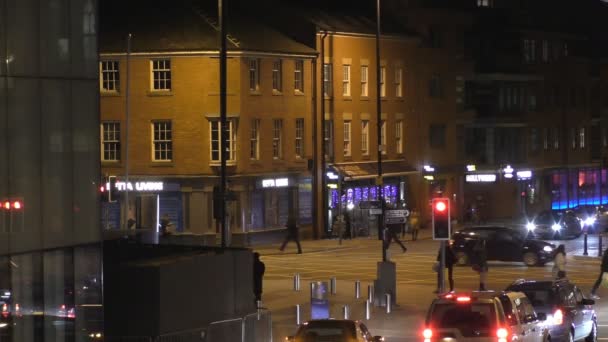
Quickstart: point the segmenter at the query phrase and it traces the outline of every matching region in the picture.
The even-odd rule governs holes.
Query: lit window
[[[120,161],[121,148],[120,143],[120,122],[104,122],[101,126],[102,130],[101,135],[101,155],[102,161]]]
[[[296,121],[295,143],[295,150],[296,158],[300,159],[304,157],[304,119],[302,118],[297,118]]]
[[[560,146],[560,138],[559,127],[553,127],[553,135],[552,133],[553,141],[553,146],[554,150],[559,150]]]
[[[367,97],[368,95],[368,66],[364,65],[366,66],[361,66],[361,96],[363,97]]]
[[[369,153],[369,121],[367,120],[362,120],[361,123],[361,151],[362,155],[368,155]]]
[[[580,129],[579,127],[579,148],[584,149],[585,147],[585,127],[581,127]]]
[[[294,77],[294,86],[295,90],[301,93],[303,93],[304,89],[304,64],[303,60],[296,60],[295,62]]]
[[[259,91],[260,82],[259,73],[260,63],[259,59],[249,59],[249,82],[250,90],[251,92],[255,92]]]
[[[343,65],[343,96],[347,97],[351,95],[350,86],[350,65]]]
[[[170,60],[164,59],[166,60],[151,60],[152,72],[152,91],[171,91],[171,64]]]
[[[386,95],[386,81],[385,83],[386,77],[386,69],[385,67],[381,67],[380,72],[380,95],[381,97],[385,97]]]
[[[351,121],[344,121],[343,125],[343,129],[344,135],[343,134],[344,144],[344,156],[351,156]]]
[[[395,89],[396,97],[401,97],[403,96],[402,81],[402,68],[396,68],[395,73]]]
[[[382,154],[386,154],[387,153],[386,148],[386,122],[387,121],[383,120],[381,122],[381,140],[382,150]]]
[[[397,121],[395,125],[395,136],[396,150],[397,154],[402,154],[403,152],[403,143],[402,139],[403,129],[403,122],[401,121]]]
[[[260,120],[258,119],[252,119],[251,121],[250,140],[250,159],[254,160],[258,160],[259,158],[259,134]]]
[[[119,61],[100,61],[100,73],[101,71],[100,80],[100,86],[102,92],[119,92]]]
[[[220,132],[221,122],[218,118],[210,121],[210,132],[209,136],[210,142],[210,158],[212,162],[217,163],[221,163],[221,157],[220,153],[221,149],[221,139]],[[236,120],[226,120],[227,127],[226,131],[228,135],[227,148],[226,152],[228,155],[226,159],[227,163],[236,161]]]
[[[331,97],[332,91],[332,65],[327,63],[323,65],[323,75],[324,95],[326,97]]]
[[[545,151],[549,149],[549,132],[548,128],[543,128],[543,148]]]
[[[171,161],[173,149],[172,148],[172,125],[171,121],[157,121],[152,123],[153,132],[152,147],[152,155],[153,161]]]
[[[276,92],[281,92],[282,90],[282,62],[280,59],[273,62],[272,77],[273,90]]]
[[[273,158],[276,159],[281,159],[282,157],[282,131],[283,123],[282,119],[274,119],[273,122]]]

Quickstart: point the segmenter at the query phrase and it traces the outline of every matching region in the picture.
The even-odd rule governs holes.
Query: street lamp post
[[[379,187],[379,194],[381,214],[378,217],[378,231],[382,240],[382,258],[383,262],[387,262],[386,247],[386,234],[384,230],[384,209],[385,205],[384,200],[382,173],[382,152],[383,148],[382,143],[382,128],[381,105],[381,81],[380,44],[381,23],[380,18],[380,0],[376,0],[376,22],[377,26],[376,31],[376,73],[377,77],[376,82],[377,104],[377,144],[378,148],[377,169],[377,184]]]

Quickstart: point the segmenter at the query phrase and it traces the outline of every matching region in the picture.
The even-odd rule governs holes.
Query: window
[[[380,95],[381,97],[385,97],[386,95],[386,67],[382,66],[380,69]]]
[[[581,127],[580,129],[579,127],[579,147],[580,149],[584,149],[585,147],[585,127]]]
[[[151,60],[152,70],[152,91],[171,91],[171,65],[170,60]]]
[[[361,67],[361,96],[363,97],[367,97],[368,95],[368,67],[369,66],[365,65]]]
[[[435,98],[437,98],[441,96],[441,87],[440,80],[439,76],[436,75],[431,77],[429,84],[429,96]]]
[[[350,91],[351,86],[350,79],[351,81],[350,74],[351,66],[349,65],[343,65],[343,96],[348,97],[351,95],[351,89]]]
[[[153,142],[152,140],[153,156],[152,154],[153,161],[172,161],[172,125],[171,121],[157,121],[152,123],[153,129]]]
[[[249,82],[250,92],[256,92],[260,90],[260,80],[259,76],[260,70],[260,60],[255,58],[249,60]]]
[[[382,150],[382,154],[386,154],[387,153],[386,142],[386,122],[387,121],[383,120],[381,122],[381,140]]]
[[[258,160],[259,158],[259,134],[260,120],[258,119],[253,119],[251,120],[250,143],[250,159],[253,160]]]
[[[544,128],[542,129],[543,135],[543,150],[545,150],[545,151],[549,149],[549,132],[548,128]]]
[[[539,150],[540,141],[539,136],[539,132],[538,128],[530,128],[530,150],[533,152],[535,152]]]
[[[280,59],[273,62],[272,77],[273,91],[277,92],[281,92],[282,90],[282,62]]]
[[[576,148],[577,142],[576,129],[574,128],[570,128],[570,138],[571,148],[574,149]]]
[[[324,145],[326,158],[332,158],[333,156],[333,121],[329,120],[325,120],[324,123]]]
[[[303,93],[304,91],[304,64],[303,60],[296,60],[295,62],[294,77],[294,89],[299,92]]]
[[[362,120],[361,123],[361,151],[362,155],[369,155],[369,121],[367,120]]]
[[[553,146],[554,150],[559,150],[560,146],[560,136],[559,127],[554,127],[552,128],[553,134],[552,132]]]
[[[432,124],[429,128],[429,144],[431,148],[441,148],[445,147],[445,134],[446,126],[443,124]]]
[[[493,0],[477,0],[477,6],[480,7],[493,7]]]
[[[323,65],[323,76],[324,96],[327,97],[331,97],[332,91],[332,65],[327,63]]]
[[[344,144],[344,156],[351,156],[351,121],[344,121],[343,126],[343,130],[344,136],[343,134]]]
[[[102,161],[120,161],[121,150],[120,141],[120,122],[102,122],[101,143],[101,155]]]
[[[282,119],[274,119],[273,122],[273,159],[281,159],[282,157],[282,133],[283,123]]]
[[[549,45],[549,41],[545,39],[543,40],[542,41],[542,61],[544,62],[548,62],[549,60],[549,50],[550,52]]]
[[[210,121],[210,143],[211,161],[217,163],[221,162],[220,154],[221,148],[221,141],[220,132],[221,122],[218,118]],[[228,135],[228,147],[226,161],[228,162],[232,162],[236,161],[236,120],[227,120],[227,126],[226,131]]]
[[[536,41],[533,39],[524,39],[523,42],[523,52],[524,62],[528,63],[532,63],[536,61]]]
[[[304,119],[302,118],[297,118],[296,121],[295,143],[295,152],[296,158],[300,159],[304,157]]]
[[[396,68],[395,73],[395,91],[396,97],[401,97],[403,96],[402,83],[402,68]]]
[[[100,61],[100,72],[101,70],[100,80],[101,92],[119,92],[119,61]]]
[[[395,133],[396,153],[398,154],[402,154],[403,152],[403,143],[402,139],[403,129],[403,122],[401,121],[397,121],[395,125]]]
[[[536,62],[536,40],[532,39],[530,41],[530,54],[531,62]]]

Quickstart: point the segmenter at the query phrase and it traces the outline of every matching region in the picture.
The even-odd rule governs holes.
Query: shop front
[[[550,181],[548,188],[551,201],[551,209],[556,210],[572,209],[581,206],[591,206],[605,205],[608,201],[608,193],[607,170],[596,167],[580,167],[582,168],[560,169],[551,170],[547,171]]]

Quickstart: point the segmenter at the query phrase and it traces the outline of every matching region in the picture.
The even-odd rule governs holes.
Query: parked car
[[[560,212],[546,210],[533,217],[527,219],[526,225],[529,235],[535,238],[550,239],[557,239],[574,238],[580,236],[583,231],[583,221],[571,210]]]
[[[458,265],[464,265],[468,264],[473,253],[473,248],[479,239],[486,239],[486,244],[487,260],[492,261],[522,261],[528,266],[542,265],[553,260],[553,252],[556,246],[550,243],[541,240],[527,239],[523,232],[506,227],[494,226],[475,226],[460,230],[453,234],[452,241],[452,248],[456,256]]]
[[[296,342],[322,342],[326,341],[337,342],[377,342],[384,341],[383,336],[373,336],[362,322],[357,320],[317,319],[319,320],[311,320],[304,323],[299,327],[295,335],[287,337],[285,341]]]
[[[547,325],[551,341],[570,341],[583,340],[593,342],[597,341],[597,320],[596,313],[593,307],[595,303],[594,300],[585,298],[581,290],[573,283],[566,279],[556,281],[518,280],[508,286],[506,290],[511,291],[519,291],[525,293],[530,300],[534,308],[537,313],[545,313],[547,317]]]
[[[525,294],[521,292],[505,292],[483,291],[484,292],[460,293],[448,293],[433,300],[428,311],[422,336],[425,341],[446,341],[450,340],[462,342],[473,341],[496,341],[500,342],[515,341],[547,341],[548,330],[543,326],[547,316],[543,313],[537,314]]]

